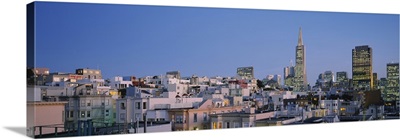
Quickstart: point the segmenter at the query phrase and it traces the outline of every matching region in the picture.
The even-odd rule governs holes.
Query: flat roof
[[[265,121],[282,121],[296,118],[294,117],[280,117],[278,118],[274,117],[276,118],[268,118],[257,120],[256,121],[256,122]]]

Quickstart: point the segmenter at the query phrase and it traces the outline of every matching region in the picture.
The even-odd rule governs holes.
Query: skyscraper
[[[357,46],[353,49],[352,50],[352,73],[353,87],[354,89],[363,90],[369,90],[374,87],[373,86],[373,80],[372,59],[372,48],[371,48],[367,45],[363,45],[361,46]]]
[[[291,65],[284,68],[284,81],[286,86],[294,86],[293,84],[295,72],[295,68],[291,62]]]
[[[295,73],[295,67],[293,66],[288,66],[284,68],[284,77],[286,77],[290,76],[294,77]]]
[[[267,75],[266,78],[267,81],[271,81],[272,80],[274,81],[279,85],[283,84],[282,83],[281,79],[281,75]]]
[[[387,79],[386,92],[384,98],[386,101],[390,101],[399,100],[399,67],[399,63],[388,63],[387,66]]]
[[[343,71],[339,72],[337,72],[336,77],[336,82],[337,82],[339,87],[345,88],[349,87],[349,80],[347,74],[347,72]]]
[[[237,75],[244,79],[253,79],[254,77],[254,69],[251,65],[251,67],[241,67],[237,68]]]
[[[296,62],[295,69],[294,87],[294,91],[306,91],[307,89],[308,84],[307,84],[306,65],[306,58],[305,49],[302,38],[302,30],[300,26],[299,32],[298,43],[296,47],[296,51],[295,64]]]
[[[378,89],[378,77],[377,73],[373,73],[373,89]]]

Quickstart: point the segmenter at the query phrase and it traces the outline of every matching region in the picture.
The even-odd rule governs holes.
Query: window
[[[207,113],[205,112],[203,112],[203,121],[207,121]]]
[[[75,111],[70,111],[70,114],[69,114],[72,119],[74,115],[73,116],[74,112]]]
[[[120,106],[121,109],[124,110],[126,109],[125,104],[126,103],[121,103]]]
[[[147,105],[146,107],[146,102],[143,102],[143,109],[146,109]]]
[[[62,111],[62,121],[65,122],[65,116],[66,116],[64,111]]]
[[[106,100],[106,105],[109,105],[109,100]]]
[[[181,124],[179,123],[183,123],[183,116],[176,116],[176,123]]]
[[[230,128],[230,122],[226,122],[226,128]]]
[[[79,117],[84,118],[85,118],[85,111],[81,111],[81,116]]]
[[[69,104],[70,107],[74,107],[74,100],[70,100],[68,104]]]
[[[86,104],[84,99],[83,101],[82,99],[81,103],[81,107],[85,107],[85,103]]]
[[[91,103],[89,102],[88,101],[87,106],[91,106]]]
[[[135,119],[138,120],[140,120],[141,116],[141,113],[136,113],[135,115]]]
[[[90,114],[91,116],[90,112],[91,111],[87,111],[87,117],[91,117]]]
[[[197,113],[194,113],[194,115],[193,122],[197,122]]]
[[[104,115],[109,116],[109,110],[106,110],[106,114]]]
[[[211,123],[213,124],[212,127],[213,129],[217,129],[217,123],[215,122]]]
[[[240,123],[238,122],[234,122],[234,128],[239,128],[240,127]]]
[[[141,109],[141,106],[140,108],[141,103],[140,102],[136,102],[136,109]]]
[[[120,120],[125,120],[125,113],[121,113],[120,116]]]
[[[244,122],[243,125],[243,127],[249,127],[249,125],[250,127],[249,122]]]

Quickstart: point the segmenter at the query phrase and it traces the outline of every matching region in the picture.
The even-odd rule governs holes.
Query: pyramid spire
[[[302,29],[300,26],[299,33],[298,42],[298,46],[302,46],[303,45],[302,34]]]

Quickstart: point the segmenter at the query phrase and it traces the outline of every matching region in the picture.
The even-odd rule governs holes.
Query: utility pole
[[[144,119],[143,117],[144,121],[144,133],[146,133],[147,129],[147,113],[144,113]]]

